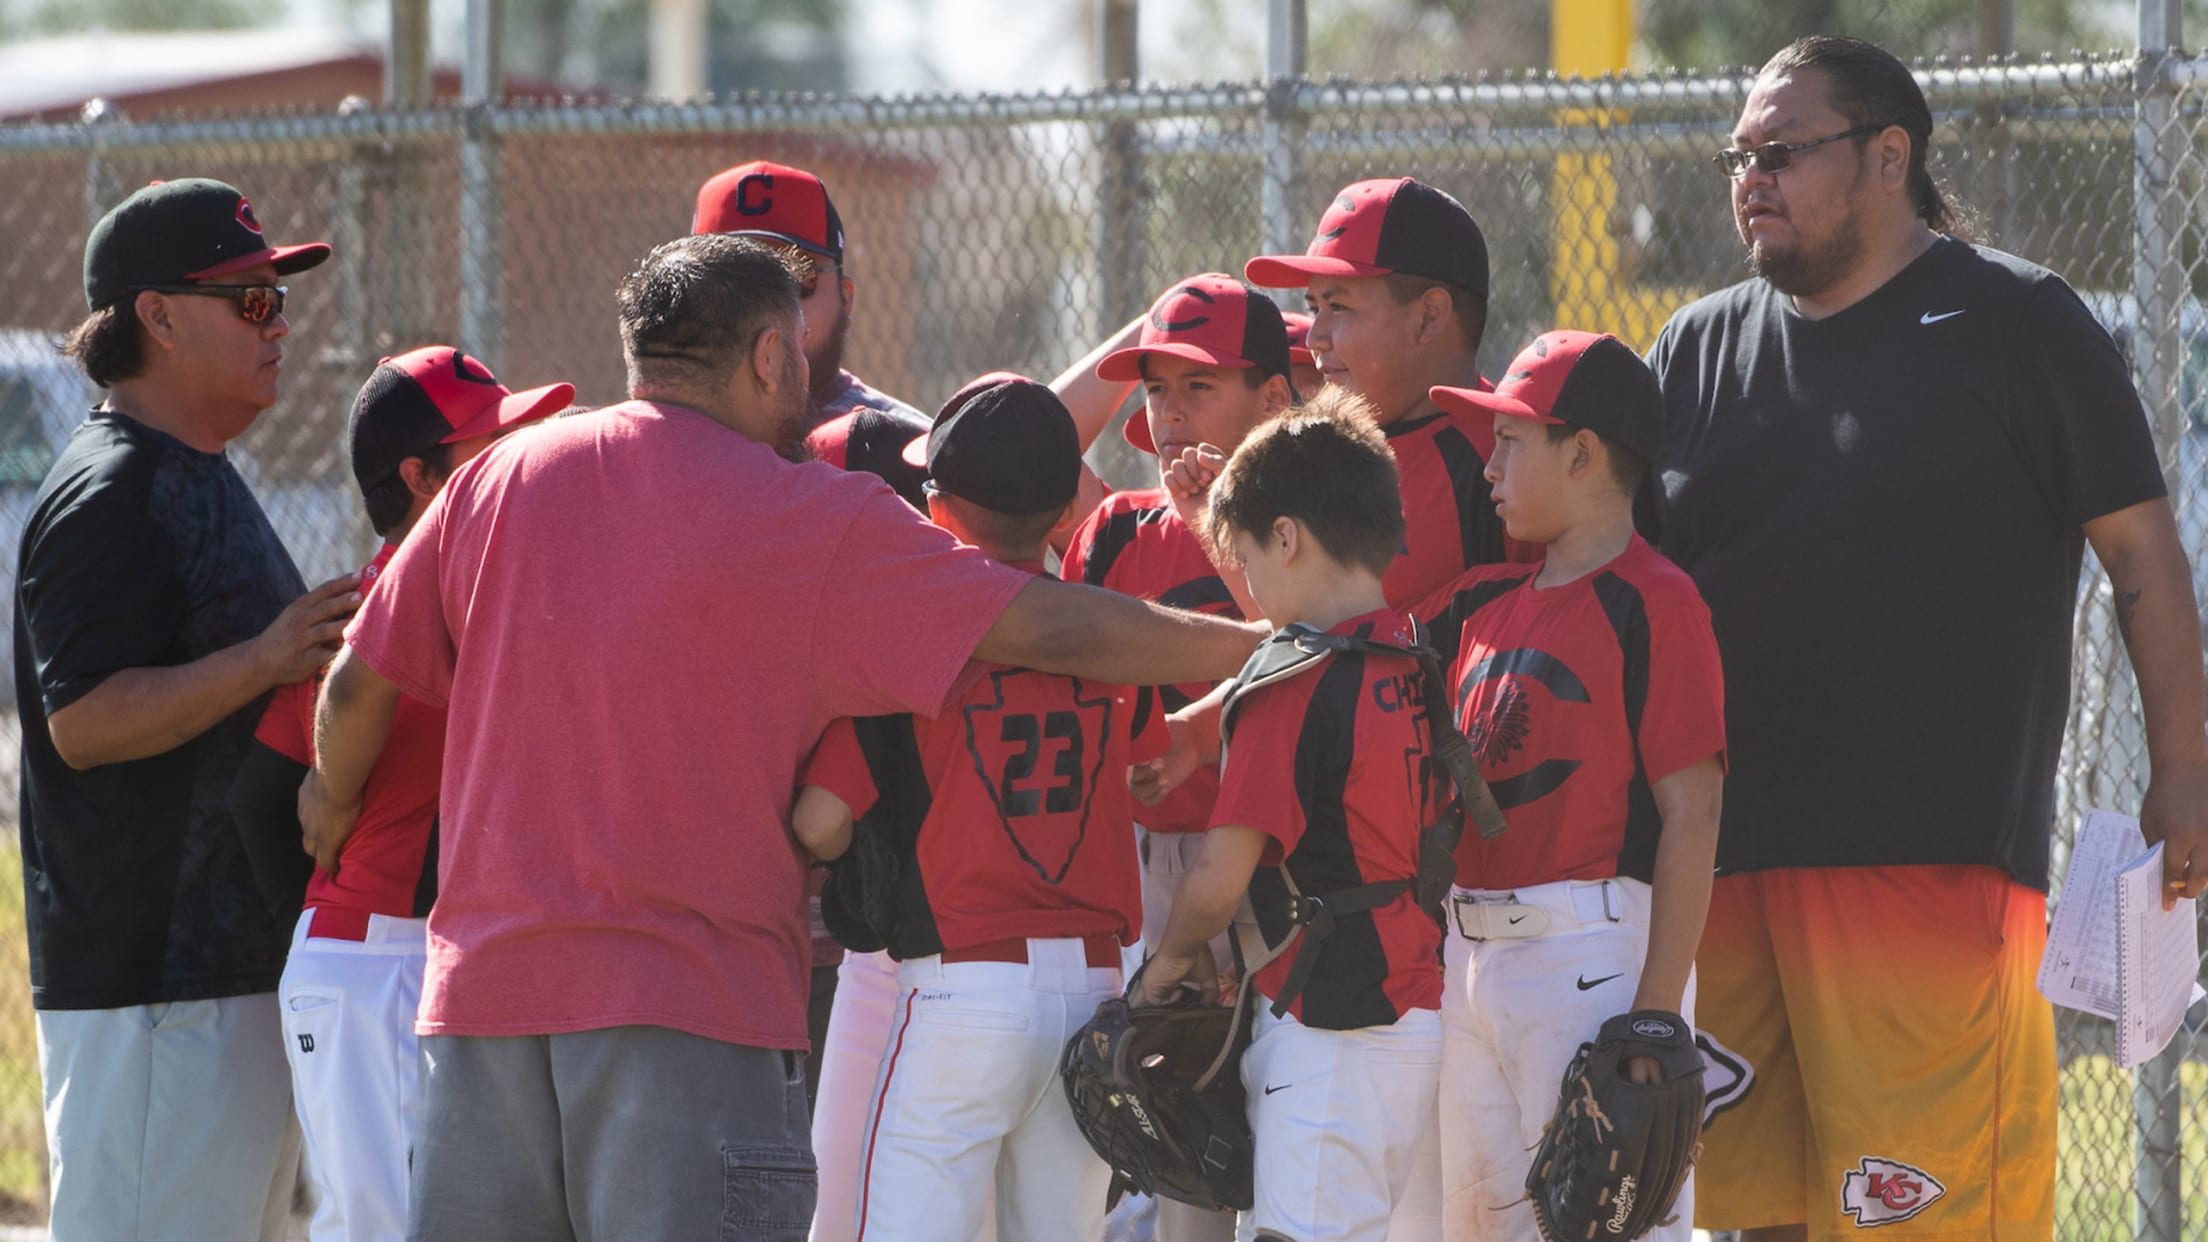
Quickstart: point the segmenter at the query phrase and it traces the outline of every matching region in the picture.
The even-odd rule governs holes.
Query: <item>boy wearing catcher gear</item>
[[[1057,1058],[1070,1034],[1121,987],[1121,948],[1137,940],[1142,916],[1126,778],[1130,762],[1162,753],[1166,733],[1154,693],[1017,668],[977,665],[940,714],[839,722],[816,749],[792,821],[799,841],[818,856],[835,857],[848,846],[853,821],[896,792],[900,804],[857,830],[885,835],[901,861],[886,938],[901,981],[896,1032],[868,1120],[856,1230],[861,1242],[968,1241],[980,1227],[993,1181],[998,1234],[1010,1242],[1100,1239],[1110,1172],[1077,1131],[1057,1083]],[[954,396],[914,449],[930,471],[929,511],[939,525],[1002,562],[1040,575],[1047,538],[1076,499],[1081,457],[1074,422],[1050,389],[1021,377],[986,375]]]
[[[300,917],[301,892],[261,867],[265,896],[289,902],[278,917],[298,920],[278,992],[294,1096],[318,1197],[310,1234],[315,1242],[400,1242],[405,1233],[408,1162],[418,1090],[418,1042],[414,1030],[425,958],[427,916],[436,894],[438,800],[446,713],[409,696],[396,708],[391,735],[369,776],[358,829],[303,882],[305,914]],[[478,361],[448,346],[431,346],[381,361],[356,399],[348,428],[352,467],[383,548],[361,572],[362,592],[371,592],[384,567],[447,480],[501,435],[553,413],[573,398],[565,382],[512,394]],[[312,762],[313,681],[280,689],[265,712],[231,797],[250,850],[313,867],[301,850],[296,791]]]
[[[1212,822],[1141,978],[1138,1000],[1155,1005],[1213,977],[1210,940],[1226,929],[1246,896],[1275,955],[1237,985],[1256,988],[1258,1011],[1242,1070],[1255,1142],[1254,1205],[1248,1220],[1257,1238],[1379,1242],[1409,1185],[1421,1139],[1433,1122],[1440,1058],[1438,928],[1414,895],[1422,828],[1436,813],[1420,667],[1411,657],[1343,651],[1309,671],[1237,694],[1224,723],[1231,727]],[[1333,389],[1253,432],[1211,487],[1205,533],[1216,553],[1239,564],[1268,621],[1404,645],[1410,625],[1387,606],[1381,578],[1402,545],[1402,507],[1388,443],[1356,397]],[[1304,923],[1299,916],[1348,890],[1390,882],[1403,889],[1377,906]]]
[[[1724,759],[1722,679],[1707,612],[1689,579],[1633,533],[1633,501],[1662,435],[1662,405],[1652,373],[1628,347],[1608,335],[1561,331],[1544,334],[1518,356],[1494,392],[1436,387],[1432,398],[1446,410],[1492,420],[1495,449],[1485,470],[1510,537],[1542,546],[1540,563],[1473,569],[1415,608],[1450,664],[1461,723],[1510,827],[1492,840],[1467,832],[1457,847],[1457,885],[1446,908],[1441,1127],[1445,1235],[1453,1242],[1531,1242],[1539,1236],[1527,1194],[1529,1156],[1557,1105],[1560,1079],[1583,1041],[1628,1010],[1683,1046],[1693,998],[1692,962],[1707,909]],[[1673,1223],[1650,1235],[1684,1242],[1691,1229],[1691,1201],[1682,1194]],[[1627,1068],[1636,1081],[1662,1081],[1656,1060],[1637,1057]]]

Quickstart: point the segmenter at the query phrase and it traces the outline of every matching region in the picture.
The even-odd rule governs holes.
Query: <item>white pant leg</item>
[[[836,991],[823,1047],[817,1050],[821,1075],[810,1129],[818,1172],[818,1198],[810,1242],[853,1242],[856,1232],[861,1158],[871,1100],[890,1041],[893,1015],[900,999],[896,962],[885,952],[862,954],[847,951],[838,969]]]
[[[311,915],[300,920],[278,991],[296,1105],[318,1198],[310,1233],[314,1242],[404,1242],[410,1157],[420,1093],[420,1051],[414,1025],[419,1007],[426,950],[426,919],[371,916],[365,941],[308,937]]]
[[[36,1014],[52,1180],[52,1236],[59,1242],[195,1242],[217,1238],[277,1242],[284,1235],[301,1143],[292,1110],[274,993],[246,996],[100,1010],[48,1010]]]
[[[1275,1018],[1262,1006],[1242,1070],[1256,1143],[1255,1207],[1243,1220],[1242,1237],[1253,1238],[1265,1230],[1297,1242],[1383,1242],[1391,1215],[1411,1185],[1422,1134],[1433,1124],[1441,1052],[1440,1017],[1433,1010],[1413,1010],[1392,1026],[1336,1031],[1307,1028],[1291,1017]]]
[[[1650,889],[1639,881],[1617,881],[1624,902],[1619,923],[1558,931],[1534,939],[1469,942],[1452,932],[1445,944],[1446,975],[1443,1095],[1444,1196],[1449,1242],[1538,1242],[1539,1234],[1523,1185],[1544,1125],[1554,1112],[1561,1078],[1582,1043],[1593,1039],[1604,1021],[1631,1008],[1646,951]],[[1660,1242],[1684,1242],[1691,1237],[1691,1183],[1681,1194],[1678,1220],[1645,1235]],[[1681,1015],[1691,1022],[1694,990],[1691,976]]]
[[[1205,837],[1203,833],[1148,833],[1142,876],[1144,936],[1153,943],[1165,928],[1177,884],[1199,854]],[[1226,1242],[1235,1236],[1236,1214],[1230,1211],[1211,1211],[1161,1197],[1156,1204],[1155,1242]],[[1213,943],[1215,961],[1222,969],[1232,965],[1232,952],[1224,935]]]
[[[1029,941],[1030,963],[944,963],[933,957],[902,963],[895,1029],[870,1114],[860,1168],[858,1242],[970,1242],[984,1226],[993,1178],[1001,1233],[1010,1242],[1093,1242],[1102,1236],[1107,1170],[1073,1128],[1057,1080],[1057,1060],[1065,1041],[1101,1001],[1121,991],[1119,969],[1087,967],[1079,941]]]

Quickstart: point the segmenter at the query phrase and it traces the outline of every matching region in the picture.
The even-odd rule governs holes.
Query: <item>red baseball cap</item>
[[[1282,316],[1289,340],[1289,358],[1292,365],[1303,366],[1317,366],[1315,356],[1306,344],[1309,332],[1313,324],[1313,316],[1305,312],[1284,311]]]
[[[698,192],[692,234],[725,233],[791,244],[840,265],[846,244],[841,220],[820,178],[801,169],[765,161],[754,161],[725,170],[707,181]]]
[[[1245,266],[1245,275],[1255,285],[1276,288],[1306,288],[1314,276],[1363,277],[1399,273],[1446,281],[1486,298],[1489,286],[1489,261],[1484,237],[1469,212],[1454,198],[1413,178],[1358,181],[1342,190],[1323,216],[1305,255],[1253,257]]]
[[[423,455],[435,447],[499,432],[549,415],[573,402],[574,386],[561,382],[515,393],[500,383],[487,367],[452,346],[430,346],[381,360],[355,400],[348,427],[354,473],[363,491],[396,474],[405,459]]]
[[[1168,355],[1204,364],[1234,369],[1256,368],[1266,375],[1287,375],[1292,358],[1287,329],[1280,308],[1239,280],[1221,273],[1205,273],[1173,286],[1155,302],[1134,346],[1110,353],[1098,363],[1096,374],[1107,381],[1126,382],[1142,379],[1141,360],[1148,355]],[[1145,417],[1130,417],[1122,427],[1127,441],[1144,452],[1157,452]]]
[[[1665,408],[1661,391],[1653,372],[1633,350],[1613,335],[1560,329],[1542,335],[1518,354],[1493,392],[1437,385],[1428,393],[1437,406],[1452,413],[1482,417],[1502,413],[1547,424],[1585,427],[1630,449],[1644,461],[1653,464],[1661,450]]]

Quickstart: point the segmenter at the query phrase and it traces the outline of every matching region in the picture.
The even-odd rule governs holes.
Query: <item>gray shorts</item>
[[[660,1027],[632,1026],[548,1036],[423,1036],[425,1075],[412,1164],[408,1242],[631,1242],[804,1242],[814,1210],[817,1180],[810,1144],[803,1055],[731,1044]]]

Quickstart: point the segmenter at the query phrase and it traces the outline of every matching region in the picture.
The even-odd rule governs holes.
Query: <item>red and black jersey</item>
[[[1134,943],[1141,931],[1141,894],[1127,777],[1131,764],[1163,754],[1167,737],[1155,693],[1015,668],[976,664],[941,715],[880,717],[835,723],[817,747],[803,780],[837,794],[861,817],[886,798],[904,824],[869,823],[864,830],[889,832],[906,850],[891,955],[902,960],[1013,939],[1115,936],[1122,945]]]
[[[389,738],[366,779],[357,826],[342,848],[336,875],[316,871],[308,881],[305,903],[308,908],[331,907],[358,914],[364,929],[366,914],[421,918],[428,914],[437,892],[437,822],[447,713],[403,694],[396,709]],[[309,766],[313,765],[312,732],[318,679],[279,688],[264,713],[254,739],[285,757]],[[387,543],[361,574],[361,591],[368,592],[399,546]]]
[[[1272,838],[1250,889],[1251,905],[1268,943],[1278,944],[1290,929],[1282,862],[1298,893],[1318,897],[1372,883],[1416,880],[1420,832],[1436,812],[1420,667],[1408,658],[1340,652],[1312,671],[1249,691],[1238,699],[1213,825],[1253,828]],[[1438,1008],[1441,994],[1439,927],[1408,890],[1386,906],[1342,916],[1322,946],[1296,946],[1258,972],[1254,984],[1268,999],[1280,996],[1297,951],[1319,954],[1307,982],[1289,1010],[1306,1026],[1340,1031],[1392,1024],[1408,1010]],[[1386,610],[1350,619],[1332,631],[1408,644],[1411,633],[1402,618]]]
[[[1062,563],[1061,577],[1186,610],[1242,620],[1230,591],[1193,532],[1180,520],[1163,488],[1113,493],[1075,531]],[[1201,832],[1208,826],[1219,782],[1216,768],[1206,765],[1153,806],[1142,808],[1137,818],[1153,832]],[[1176,711],[1209,693],[1216,683],[1199,682],[1159,688],[1165,711]]]
[[[1708,611],[1688,576],[1635,535],[1624,553],[1594,573],[1548,589],[1532,585],[1539,566],[1499,565],[1474,569],[1412,610],[1432,626],[1432,639],[1450,668],[1460,722],[1509,826],[1492,840],[1467,831],[1457,848],[1457,882],[1465,887],[1502,890],[1561,880],[1618,877],[1652,880],[1661,823],[1651,789],[1662,778],[1725,751],[1723,678]]]
[[[921,486],[927,476],[926,468],[909,464],[901,455],[911,440],[929,433],[931,422],[901,404],[889,409],[860,403],[846,412],[823,422],[807,435],[805,443],[813,458],[844,470],[871,473],[885,480],[906,501],[925,514],[927,505]]]
[[[1483,470],[1495,443],[1491,423],[1486,419],[1437,411],[1407,419],[1383,429],[1396,458],[1406,522],[1405,547],[1383,576],[1383,589],[1391,608],[1406,608],[1471,567],[1504,562],[1528,562],[1539,558],[1540,548],[1507,538]]]

